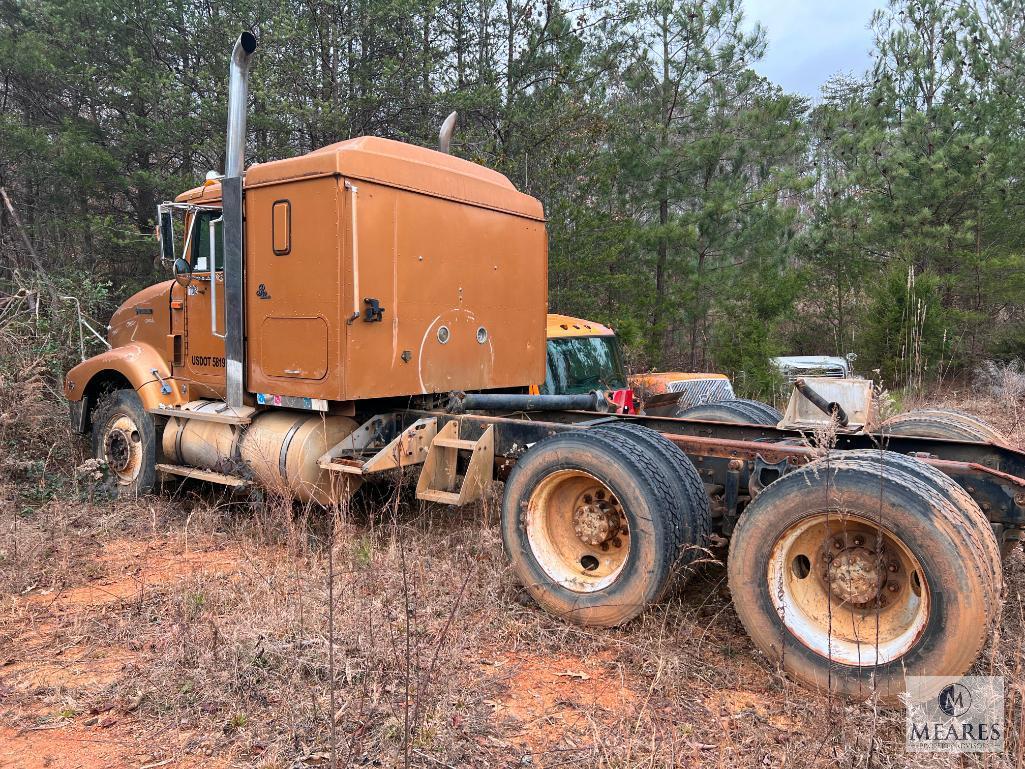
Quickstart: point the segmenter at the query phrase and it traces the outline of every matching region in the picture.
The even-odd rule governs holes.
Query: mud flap
[[[77,433],[84,434],[88,432],[87,416],[88,412],[87,404],[88,396],[83,396],[83,398],[77,401],[68,401],[70,421],[72,429]]]

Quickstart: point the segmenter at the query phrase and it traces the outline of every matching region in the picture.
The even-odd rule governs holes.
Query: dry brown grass
[[[903,714],[811,694],[778,674],[754,650],[731,608],[722,565],[707,564],[682,592],[624,628],[608,631],[572,627],[544,614],[524,595],[507,568],[497,528],[498,498],[457,511],[409,499],[364,502],[330,515],[296,510],[280,501],[257,504],[189,483],[134,503],[104,501],[73,476],[74,452],[50,452],[52,399],[45,401],[10,429],[22,435],[38,417],[46,426],[30,441],[26,462],[49,462],[42,477],[5,464],[0,540],[0,767],[326,766],[334,753],[339,766],[505,767],[787,766],[858,767],[948,766],[944,756],[904,754]],[[965,756],[959,766],[1025,767],[1022,742],[1025,560],[1019,551],[1007,564],[1007,598],[1001,623],[973,672],[1003,674],[1008,680],[1009,748],[1003,756]],[[1020,427],[1004,403],[956,400],[1021,439]],[[0,403],[16,405],[5,381]]]

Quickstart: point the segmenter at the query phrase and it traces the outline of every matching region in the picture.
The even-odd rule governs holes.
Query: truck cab
[[[645,413],[672,416],[694,406],[735,399],[729,378],[723,374],[684,372],[655,372],[627,375],[619,342],[613,329],[594,321],[557,314],[548,314],[547,319],[547,355],[545,383],[537,390],[542,394],[556,395],[585,393],[596,389],[607,391],[610,399],[625,413],[635,414],[643,407]]]
[[[547,318],[546,367],[545,383],[538,388],[539,394],[556,395],[576,395],[598,390],[607,392],[609,400],[616,404],[623,413],[636,413],[632,389],[630,389],[618,339],[611,328],[595,322],[558,314],[549,314]]]

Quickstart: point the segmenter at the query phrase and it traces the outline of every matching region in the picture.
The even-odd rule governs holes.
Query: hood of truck
[[[124,301],[113,314],[108,325],[108,340],[114,348],[133,342],[146,342],[160,349],[169,331],[169,313],[170,293],[174,280],[169,280],[146,287]]]

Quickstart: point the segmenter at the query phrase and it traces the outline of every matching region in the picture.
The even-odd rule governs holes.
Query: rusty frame
[[[426,416],[436,417],[440,431],[447,422],[457,421],[459,438],[477,441],[490,426],[494,429],[496,476],[503,477],[530,446],[544,438],[566,430],[581,429],[619,419],[628,419],[656,430],[680,447],[693,461],[712,498],[713,515],[722,534],[729,534],[744,504],[752,499],[771,478],[762,478],[762,474],[781,474],[822,456],[822,449],[814,446],[812,435],[769,427],[706,422],[662,417],[600,415],[588,412],[525,412],[500,416],[477,414],[454,415],[441,412],[411,410],[396,414],[397,423],[406,424]],[[999,539],[1008,531],[1020,533],[1025,529],[1025,453],[1002,445],[938,439],[859,434],[838,435],[835,449],[844,450],[875,448],[886,449],[916,457],[954,479],[973,497],[990,520]]]

